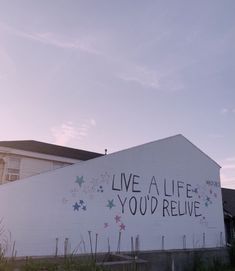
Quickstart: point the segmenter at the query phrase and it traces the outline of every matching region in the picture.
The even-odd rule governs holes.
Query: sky
[[[235,189],[235,0],[179,0],[175,1],[165,0],[146,1],[132,0],[105,1],[101,0],[40,0],[0,0],[0,112],[2,116],[0,140],[35,140],[103,153],[106,148],[109,153],[181,133],[223,167],[221,173],[222,186]]]

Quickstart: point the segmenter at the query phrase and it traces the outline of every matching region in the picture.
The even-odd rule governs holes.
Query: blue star
[[[86,210],[86,206],[83,206],[82,208],[85,212]]]
[[[114,206],[115,208],[114,199],[110,200],[108,200],[108,204],[105,206],[107,207],[111,210]]]
[[[74,211],[76,211],[74,210],[79,211],[80,205],[79,206],[77,202],[73,205]]]
[[[77,176],[76,179],[76,181],[74,182],[78,183],[79,187],[81,187],[84,182],[85,182],[83,178],[83,176]]]
[[[83,205],[84,203],[84,201],[83,200],[79,200],[79,204]]]

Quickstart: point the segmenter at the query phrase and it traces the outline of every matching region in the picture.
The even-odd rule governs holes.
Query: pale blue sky
[[[107,148],[109,153],[129,147],[176,134],[181,133],[224,167],[221,173],[222,185],[235,188],[235,15],[235,0],[225,0],[131,1],[109,1],[36,0],[6,1],[0,0],[0,111],[2,116],[0,140],[32,139],[100,152]]]

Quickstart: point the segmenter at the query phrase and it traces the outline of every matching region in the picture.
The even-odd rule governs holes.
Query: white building
[[[13,181],[26,178],[34,175],[52,170],[86,160],[101,156],[101,154],[96,153],[72,148],[64,147],[52,144],[45,143],[31,140],[26,140],[24,141],[0,141],[0,184],[2,184]]]
[[[220,182],[220,166],[181,135],[171,137],[110,154],[38,175],[16,182],[0,186],[0,204],[1,226],[6,230],[1,240],[8,240],[5,245],[1,242],[7,253],[11,255],[13,246],[17,251],[18,256],[48,255],[63,254],[66,246],[67,252],[85,253],[96,247],[98,252],[115,251],[131,251],[133,240],[138,240],[139,250],[149,250],[222,247],[225,243],[223,213]]]

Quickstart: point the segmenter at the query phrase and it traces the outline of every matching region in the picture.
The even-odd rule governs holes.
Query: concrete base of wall
[[[181,250],[159,251],[153,251],[139,252],[137,257],[148,262],[148,266],[147,271],[180,271],[193,270],[193,268],[196,264],[203,263],[210,265],[216,261],[225,264],[229,263],[229,253],[227,248],[216,248],[212,249],[207,249]]]

